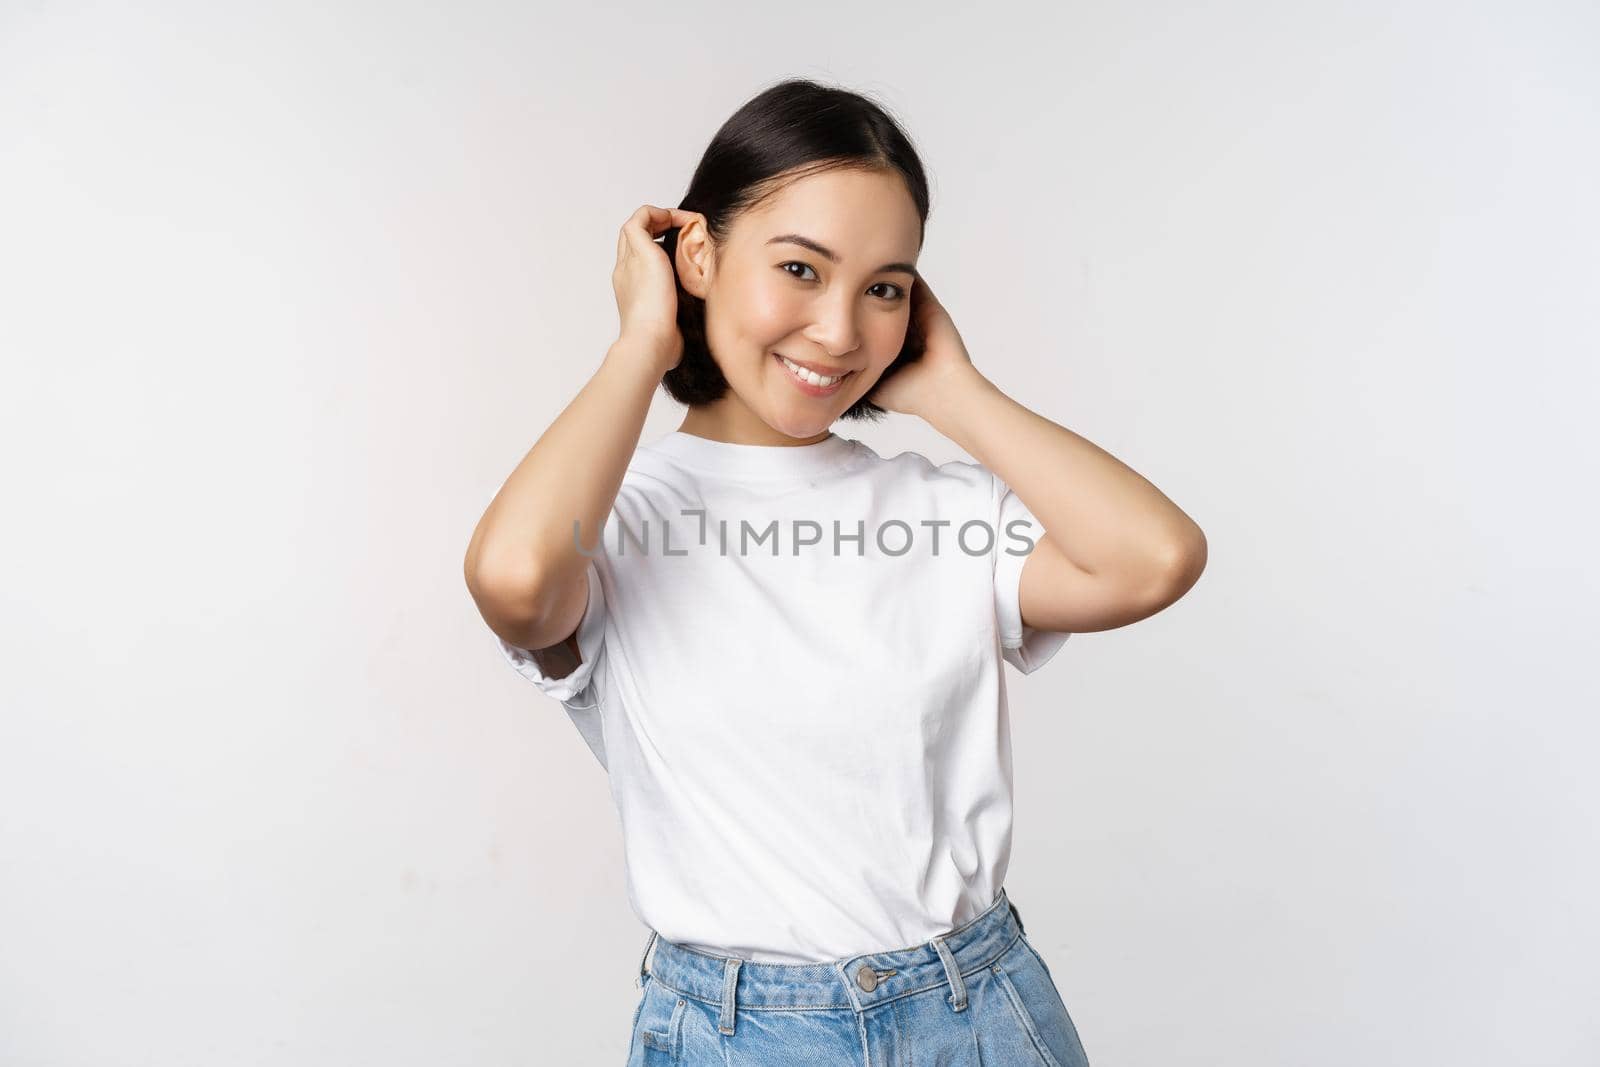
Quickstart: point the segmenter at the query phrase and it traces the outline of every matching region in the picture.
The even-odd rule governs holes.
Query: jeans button
[[[877,984],[877,974],[869,964],[862,964],[858,969],[856,976],[857,985],[864,991],[872,992]]]

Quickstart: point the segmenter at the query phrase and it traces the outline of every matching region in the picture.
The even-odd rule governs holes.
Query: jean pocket
[[[1042,1034],[1022,992],[1014,982],[1003,966],[997,963],[991,966],[991,972],[999,984],[1005,1000],[1020,1026],[1025,1031],[1039,1062],[1046,1067],[1061,1067]]]
[[[1034,1042],[1044,1062],[1051,1067],[1087,1067],[1088,1060],[1074,1022],[1041,956],[1022,936],[991,968],[1020,1024]]]
[[[659,981],[647,975],[643,993],[635,1010],[628,1067],[647,1067],[677,1063],[680,1054],[682,1022],[687,1002],[672,989],[661,985]]]

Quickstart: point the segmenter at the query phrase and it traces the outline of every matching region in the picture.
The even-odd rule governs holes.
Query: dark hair
[[[797,178],[827,170],[850,168],[900,173],[920,217],[919,249],[929,213],[929,192],[924,170],[910,139],[883,106],[858,93],[804,79],[789,79],[770,86],[741,106],[718,130],[704,153],[678,208],[702,214],[713,240],[721,242],[738,216],[762,203]],[[681,360],[663,376],[662,386],[678,402],[693,406],[721,399],[730,386],[711,356],[706,338],[704,301],[688,292],[677,282],[677,323],[685,343]],[[923,342],[912,320],[902,350],[879,377],[879,384],[922,356]],[[878,420],[885,411],[864,396],[841,414],[840,418]],[[663,248],[674,265],[679,228],[667,230]]]

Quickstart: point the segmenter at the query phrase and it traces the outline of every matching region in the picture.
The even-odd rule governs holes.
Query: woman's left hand
[[[920,331],[925,341],[924,353],[920,359],[906,366],[869,393],[872,402],[888,411],[925,417],[935,404],[962,389],[970,386],[972,376],[977,373],[969,354],[950,316],[922,277],[918,277],[913,283],[910,294],[912,323],[911,328]]]

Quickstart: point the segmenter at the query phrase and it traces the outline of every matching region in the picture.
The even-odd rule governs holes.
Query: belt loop
[[[657,933],[652,927],[644,952],[641,956],[639,966],[639,972],[636,978],[636,987],[643,987],[646,972],[646,960],[649,955],[651,949],[654,945],[657,937]]]
[[[723,1035],[732,1035],[735,1031],[735,1014],[736,1010],[735,993],[738,973],[742,960],[737,957],[728,957],[725,962],[724,990],[718,1029]]]
[[[1019,928],[1019,932],[1025,934],[1025,931],[1020,914],[1014,903],[1011,902],[1008,896],[1008,905],[1012,914],[1016,921]]]
[[[940,958],[953,993],[949,1001],[953,1006],[953,1010],[957,1012],[965,1010],[967,1006],[967,996],[965,986],[957,964],[943,937],[936,937],[931,942]]]

